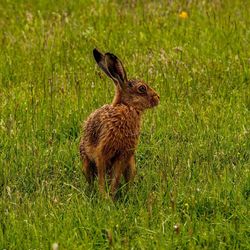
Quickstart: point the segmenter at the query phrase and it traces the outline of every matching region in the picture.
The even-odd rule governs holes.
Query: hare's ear
[[[127,81],[127,78],[125,70],[120,60],[114,55],[110,53],[106,53],[105,56],[105,60],[108,71],[112,77],[112,79],[118,83],[123,88],[125,85]]]
[[[105,57],[99,50],[95,48],[93,51],[93,55],[95,59],[95,60],[100,68],[112,79],[114,80],[109,71],[108,70],[107,65],[106,67]]]

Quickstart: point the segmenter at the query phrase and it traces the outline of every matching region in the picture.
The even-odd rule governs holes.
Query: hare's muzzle
[[[155,93],[152,97],[151,99],[151,103],[152,107],[157,106],[158,105],[160,100],[160,96],[159,95]]]

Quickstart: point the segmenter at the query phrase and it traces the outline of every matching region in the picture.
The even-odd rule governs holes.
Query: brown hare
[[[83,134],[80,143],[80,153],[83,164],[83,171],[89,184],[93,183],[94,177],[98,176],[98,183],[100,192],[105,194],[105,176],[109,175],[111,183],[111,194],[114,199],[114,197],[122,175],[125,177],[126,182],[131,182],[134,178],[136,170],[135,163],[135,152],[138,142],[141,124],[141,117],[144,110],[158,105],[159,101],[159,95],[150,87],[141,80],[128,80],[126,74],[125,70],[120,60],[114,55],[110,53],[103,54],[98,50],[94,48],[93,54],[96,61],[100,68],[112,79],[115,84],[116,90],[112,104],[105,105],[93,112],[86,120],[83,127]]]

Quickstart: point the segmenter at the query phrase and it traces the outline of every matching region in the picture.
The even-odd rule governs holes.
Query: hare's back
[[[92,113],[90,115],[85,122],[84,127],[84,137],[85,141],[94,146],[97,146],[98,142],[100,138],[101,133],[105,126],[105,122],[108,118],[109,115],[108,115],[112,107],[110,106],[112,105],[105,105],[100,108],[96,110]]]

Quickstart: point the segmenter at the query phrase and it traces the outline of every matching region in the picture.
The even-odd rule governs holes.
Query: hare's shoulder
[[[112,106],[108,104],[105,105],[97,109],[93,112],[90,114],[89,118],[97,117],[98,116],[102,116],[104,114],[109,113],[112,108]]]
[[[101,124],[106,120],[109,113],[110,113],[111,105],[105,105],[100,108],[96,109],[95,111],[91,113],[84,123],[84,126],[85,130],[91,130],[89,131],[95,130],[99,128],[100,128]]]
[[[85,124],[85,128],[92,131],[95,130],[103,130],[103,128],[113,130],[114,128],[115,127],[131,129],[138,129],[140,126],[140,117],[136,111],[132,108],[123,104],[115,105],[109,105],[107,104],[96,110],[90,115]]]
[[[113,119],[121,120],[130,118],[132,119],[138,116],[137,112],[131,107],[128,106],[123,104],[114,105],[110,104],[106,104],[93,112],[89,117],[89,119],[96,119],[100,120]]]

